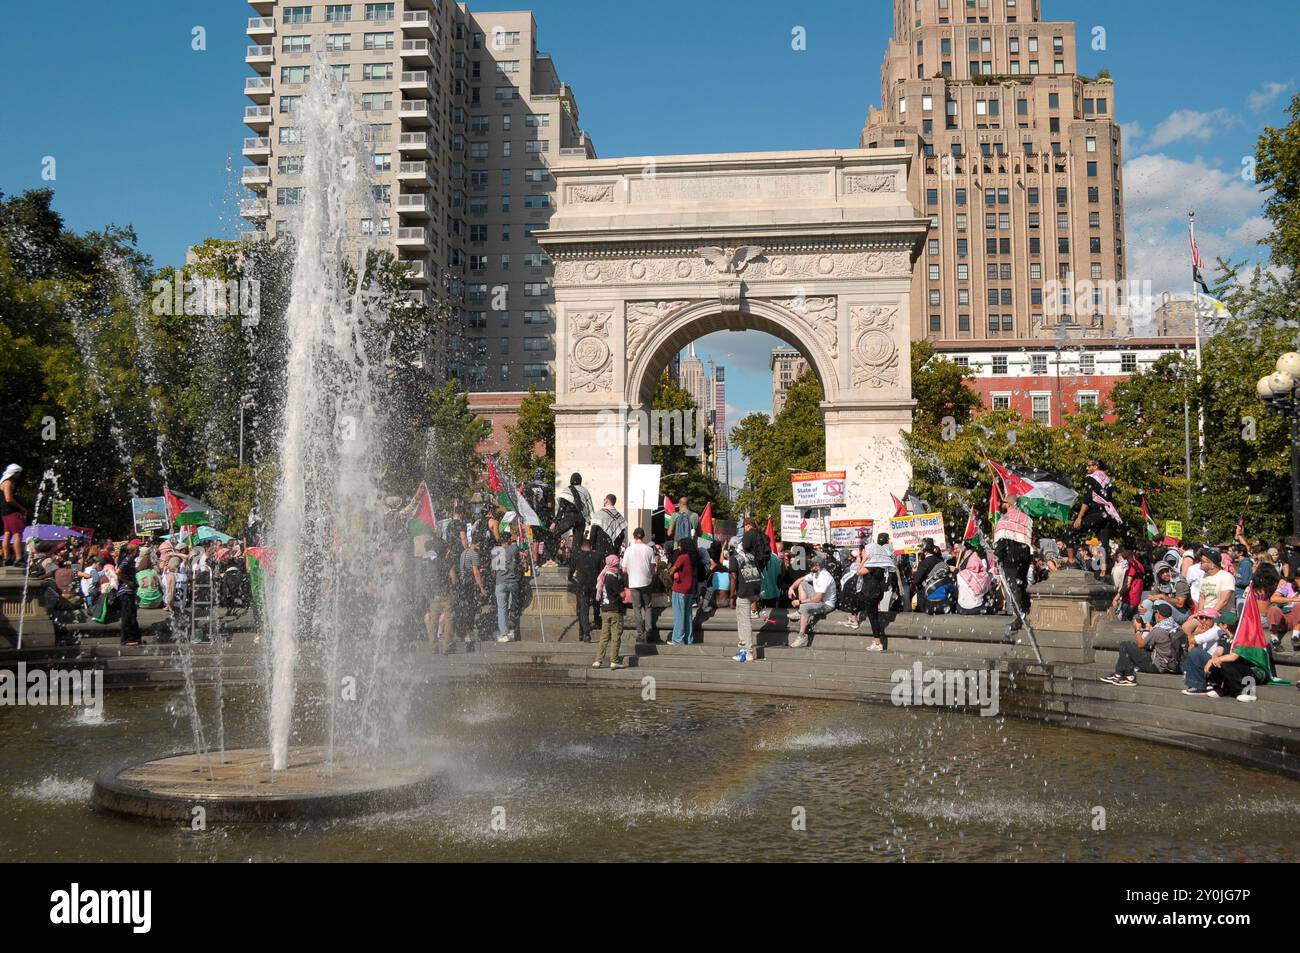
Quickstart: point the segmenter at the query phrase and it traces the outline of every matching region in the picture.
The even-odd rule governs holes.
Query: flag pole
[[[1197,278],[1198,274],[1198,264],[1193,260],[1193,291],[1192,300],[1195,335],[1195,360],[1197,380],[1198,408],[1198,466],[1203,471],[1206,461],[1204,423],[1204,407],[1201,399],[1202,387],[1202,338],[1201,315]],[[1195,243],[1195,210],[1188,212],[1189,224],[1189,234],[1194,258],[1199,258],[1199,252]]]

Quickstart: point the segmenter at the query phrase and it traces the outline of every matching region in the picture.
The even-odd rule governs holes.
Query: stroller
[[[221,572],[218,587],[218,606],[231,616],[240,617],[252,607],[252,595],[249,574],[241,563],[236,562],[230,564]]]

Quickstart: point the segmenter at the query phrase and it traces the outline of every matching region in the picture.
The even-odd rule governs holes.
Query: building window
[[[331,34],[326,37],[326,52],[345,52],[351,50],[351,34]],[[337,77],[337,66],[336,69],[336,79]]]
[[[282,22],[286,24],[305,24],[311,22],[311,6],[284,7]]]
[[[995,375],[1006,375],[1008,372],[1008,359],[1007,355],[1001,354],[999,355],[994,355],[992,359],[992,373]],[[996,316],[991,316],[990,321],[996,321]]]
[[[1031,396],[1032,402],[1032,415],[1034,420],[1043,425],[1051,425],[1051,413],[1050,394],[1035,394]]]
[[[1098,409],[1098,398],[1099,396],[1097,392],[1079,392],[1076,396],[1076,406],[1080,412],[1084,412]]]
[[[325,22],[344,22],[351,21],[352,17],[352,8],[351,4],[334,4],[326,6],[325,15]]]
[[[1011,406],[1011,395],[1003,393],[991,395],[991,404],[993,410],[1010,410]]]
[[[369,21],[375,21],[390,20],[394,18],[395,7],[395,3],[390,2],[386,3],[369,3],[365,4],[364,18]]]
[[[1047,356],[1042,354],[1034,354],[1030,356],[1031,366],[1031,374],[1038,376],[1042,376],[1047,374]]]
[[[1079,356],[1079,372],[1083,375],[1093,375],[1095,372],[1095,355],[1090,353],[1081,353]]]
[[[1127,374],[1132,374],[1137,372],[1138,367],[1136,354],[1130,353],[1121,353],[1121,372]]]
[[[550,197],[546,194],[540,194],[536,195],[527,195],[524,199],[524,207],[530,209],[541,209],[549,207],[550,203]]]
[[[930,331],[935,332],[939,332],[941,329],[941,317],[937,314],[932,314],[930,317]]]
[[[365,33],[363,37],[363,49],[368,50],[390,50],[394,48],[394,33],[390,32],[383,32],[381,33]]]

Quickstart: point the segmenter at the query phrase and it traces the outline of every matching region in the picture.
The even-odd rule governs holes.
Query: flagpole
[[[1204,403],[1201,398],[1202,390],[1202,334],[1199,299],[1199,292],[1196,278],[1198,269],[1194,261],[1193,268],[1193,289],[1192,300],[1195,335],[1195,360],[1197,380],[1198,408],[1198,466],[1203,471],[1206,462],[1204,425]],[[1195,249],[1195,210],[1188,212],[1189,222],[1189,232],[1192,248]]]

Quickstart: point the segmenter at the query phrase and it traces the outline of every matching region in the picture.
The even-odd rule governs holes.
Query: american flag
[[[1191,250],[1193,263],[1194,268],[1200,271],[1204,269],[1205,265],[1200,253],[1196,242],[1193,235],[1190,239]]]

